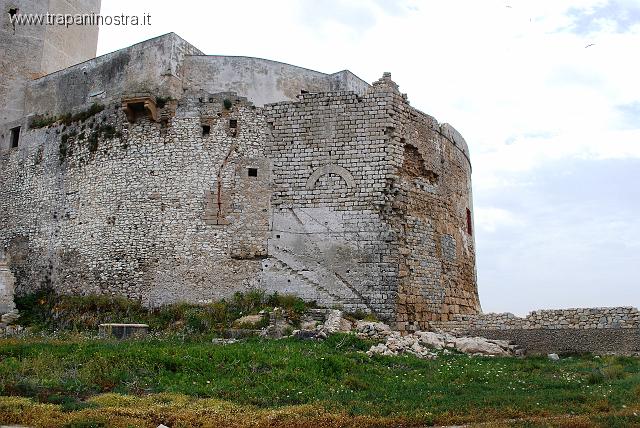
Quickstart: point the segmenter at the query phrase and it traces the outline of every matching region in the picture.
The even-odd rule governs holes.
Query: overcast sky
[[[347,68],[370,83],[388,70],[415,107],[458,129],[469,143],[472,161],[479,293],[484,311],[524,314],[533,309],[602,306],[640,306],[640,47],[640,0],[542,0],[462,1],[372,0],[184,1],[176,2],[103,0],[102,14],[152,14],[150,27],[101,27],[98,54],[106,53],[172,30],[207,54],[240,55],[267,58],[330,73]]]

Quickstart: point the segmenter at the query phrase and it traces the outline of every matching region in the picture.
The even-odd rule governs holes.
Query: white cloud
[[[505,209],[497,207],[490,207],[476,206],[474,209],[474,216],[475,224],[477,224],[480,229],[486,232],[492,233],[502,227],[515,226],[521,226],[525,221],[521,218],[516,217],[513,213]]]

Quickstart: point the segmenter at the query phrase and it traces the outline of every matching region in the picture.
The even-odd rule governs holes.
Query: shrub
[[[72,122],[72,117],[71,113],[67,113],[60,116],[59,117],[60,122],[66,126],[69,126]]]
[[[59,119],[54,116],[50,116],[36,115],[31,119],[30,126],[31,129],[37,129],[49,126],[56,122]]]
[[[87,110],[82,111],[75,114],[70,117],[70,122],[84,121],[97,114],[104,110],[105,106],[97,103],[93,103]]]
[[[108,125],[104,125],[100,128],[100,132],[106,139],[110,139],[115,137],[116,133],[116,131],[115,127],[109,124]]]
[[[207,316],[206,311],[201,308],[190,308],[185,311],[184,316],[185,321],[190,333],[202,333],[206,332],[210,329],[211,325],[210,321]]]
[[[227,98],[226,97],[223,101],[223,105],[226,110],[230,110],[231,109],[233,105],[232,101]]]

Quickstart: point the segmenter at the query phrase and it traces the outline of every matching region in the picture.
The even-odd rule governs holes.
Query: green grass
[[[73,332],[96,331],[99,324],[112,322],[137,323],[147,323],[153,332],[178,333],[189,335],[220,332],[230,326],[233,321],[245,315],[256,314],[263,309],[279,307],[286,311],[288,318],[295,324],[299,322],[302,314],[312,303],[306,303],[296,296],[275,294],[267,295],[258,289],[244,293],[236,293],[232,298],[209,304],[201,305],[182,303],[173,304],[151,309],[145,307],[138,301],[115,296],[100,296],[96,295],[82,296],[58,295],[48,290],[42,290],[36,293],[16,298],[16,305],[20,312],[19,323],[33,331],[62,331]]]
[[[571,415],[586,416],[596,426],[616,421],[634,420],[633,414],[615,415],[626,410],[640,409],[640,358],[580,356],[551,362],[544,358],[484,358],[461,355],[442,355],[433,361],[420,360],[411,356],[370,358],[363,353],[371,344],[351,336],[336,335],[323,342],[253,339],[226,346],[174,338],[119,342],[81,339],[6,339],[0,341],[0,395],[30,397],[36,402],[55,404],[60,412],[88,414],[100,406],[90,398],[106,393],[140,396],[163,393],[189,397],[193,400],[211,398],[247,408],[273,411],[307,404],[330,414],[353,418],[396,418],[394,423],[441,424]],[[603,373],[603,379],[595,384],[589,380],[594,370]]]

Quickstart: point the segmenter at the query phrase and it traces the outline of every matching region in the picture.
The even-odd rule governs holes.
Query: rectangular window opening
[[[256,168],[248,168],[248,176],[251,177],[257,177],[258,175],[258,169]]]
[[[206,136],[210,135],[210,125],[202,125],[202,136]]]
[[[17,148],[19,144],[20,130],[20,126],[13,128],[10,131],[11,145],[12,148]]]
[[[472,235],[472,221],[471,212],[469,208],[467,208],[466,211],[467,230],[467,234]]]
[[[230,119],[229,123],[229,127],[232,129],[236,129],[237,127],[237,120],[235,119]]]

